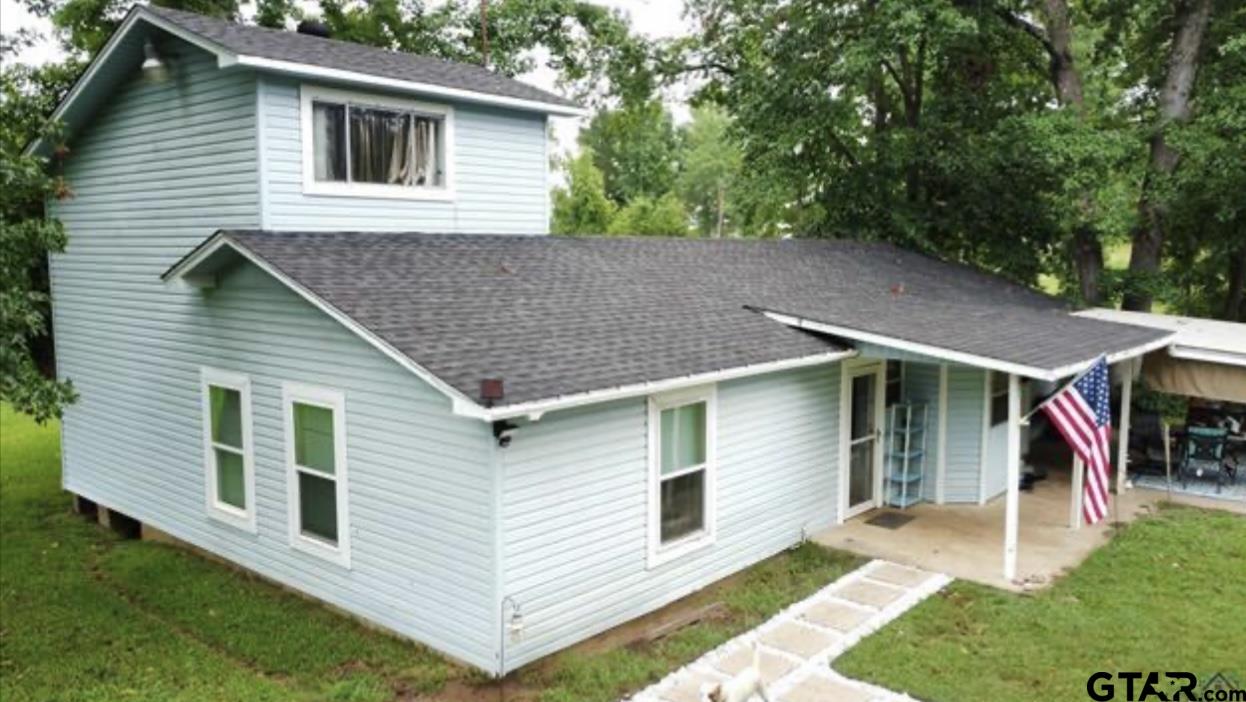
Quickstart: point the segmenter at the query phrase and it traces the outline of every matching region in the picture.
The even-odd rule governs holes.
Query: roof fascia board
[[[237,55],[221,59],[221,67],[240,66],[298,77],[343,82],[408,92],[413,92],[469,102],[500,106],[561,116],[580,117],[589,113],[583,108],[491,94],[430,84],[371,75],[354,71],[315,66],[308,64],[247,55]]]
[[[1233,366],[1246,367],[1246,354],[1227,351],[1222,351],[1175,343],[1169,347],[1169,353],[1172,357],[1181,359],[1201,361]]]
[[[71,108],[87,85],[93,80],[100,67],[106,64],[116,48],[140,19],[183,40],[216,55],[219,64],[226,59],[228,51],[221,47],[158,17],[148,11],[142,6],[135,6],[110,37],[50,116],[48,122],[55,122],[61,119],[66,111]],[[26,155],[34,154],[43,144],[44,139],[40,137],[31,142],[22,152]]]
[[[1106,355],[1106,361],[1109,365],[1141,356],[1151,352],[1171,345],[1176,336],[1175,331],[1153,341]],[[1097,357],[1060,367],[1054,370],[1055,380],[1079,373],[1087,368],[1097,360]]]
[[[168,282],[183,280],[204,260],[224,247],[228,247],[286,286],[320,310],[347,328],[368,343],[449,398],[455,414],[486,420],[489,411],[440,379],[372,332],[310,290],[244,247],[230,240],[227,235],[217,233],[214,237],[169,270],[161,277]]]
[[[522,417],[526,416],[534,422],[547,412],[666,392],[739,378],[798,368],[827,364],[857,356],[859,352],[850,349],[730,368],[722,370],[626,385],[548,399],[503,406],[485,410],[490,421]]]
[[[1051,369],[1029,366],[927,344],[900,339],[770,311],[763,310],[763,314],[777,321],[794,327],[890,347],[938,358],[948,361],[1046,381],[1054,381],[1075,374],[1092,364],[1098,357]],[[1107,363],[1113,363],[1138,356],[1170,344],[1173,334],[1154,341],[1107,355]]]

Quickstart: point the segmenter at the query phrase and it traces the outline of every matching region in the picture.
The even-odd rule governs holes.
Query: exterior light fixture
[[[168,67],[166,63],[160,56],[155,46],[149,38],[144,44],[144,54],[145,58],[141,66],[141,70],[145,78],[154,81],[162,81],[168,77]]]

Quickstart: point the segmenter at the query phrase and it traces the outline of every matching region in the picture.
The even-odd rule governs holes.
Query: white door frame
[[[858,359],[846,359],[841,365],[839,460],[840,470],[838,523],[869,510],[883,505],[883,429],[885,421],[885,361],[881,359]],[[873,474],[873,497],[855,506],[849,506],[849,489],[851,450],[851,416],[852,382],[854,378],[871,374],[875,376],[874,388],[875,398],[875,444]]]

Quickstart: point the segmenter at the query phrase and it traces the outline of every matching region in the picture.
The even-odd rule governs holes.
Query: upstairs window
[[[394,99],[358,95],[323,89],[303,88],[305,191],[310,193],[383,197],[447,197],[450,193],[450,154],[452,113],[449,108]]]

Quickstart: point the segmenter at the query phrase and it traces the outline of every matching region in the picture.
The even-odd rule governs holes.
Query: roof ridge
[[[258,33],[264,33],[286,37],[293,35],[319,41],[368,50],[384,52],[398,56],[427,60],[457,67],[478,70],[493,76],[509,80],[517,80],[511,76],[492,71],[485,67],[462,61],[458,61],[430,54],[418,53],[342,39],[331,36],[322,36],[306,34],[300,32],[237,21],[221,17],[194,12],[188,10],[152,5],[142,5],[142,9],[163,16],[181,16],[214,22]]]

